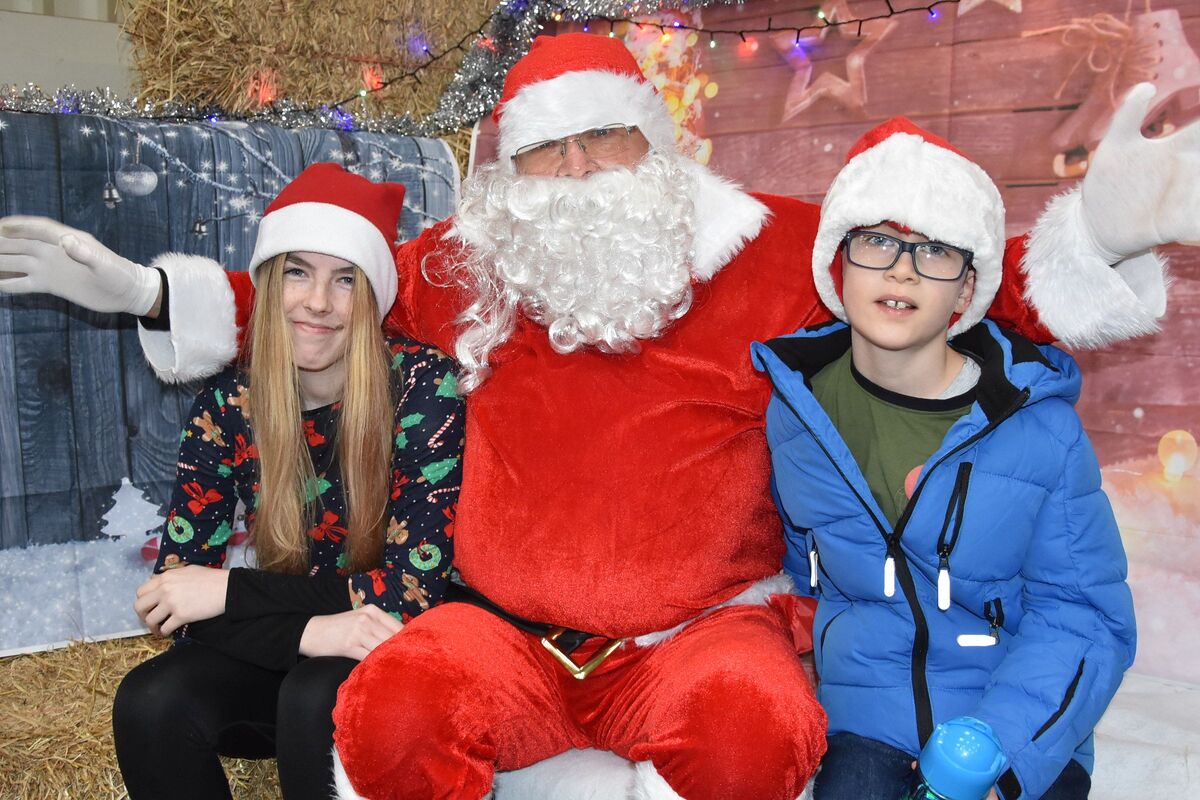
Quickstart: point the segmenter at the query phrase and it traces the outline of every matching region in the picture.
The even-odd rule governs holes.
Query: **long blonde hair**
[[[252,316],[246,369],[249,380],[249,419],[260,463],[260,488],[251,531],[260,569],[299,574],[309,571],[309,532],[318,517],[319,493],[314,489],[316,477],[304,434],[300,385],[288,323],[283,312],[282,288],[286,253],[261,265]],[[390,358],[378,321],[377,304],[365,274],[355,267],[346,357],[346,376],[336,430],[336,453],[342,478],[348,515],[346,545],[347,569],[357,572],[381,566],[385,517],[389,497],[392,432],[393,399],[389,377]]]

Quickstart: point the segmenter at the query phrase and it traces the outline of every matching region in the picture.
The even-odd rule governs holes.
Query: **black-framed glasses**
[[[633,132],[638,130],[636,126],[615,123],[587,130],[570,136],[533,143],[517,149],[511,158],[520,172],[540,172],[559,167],[566,155],[566,148],[574,141],[589,158],[601,161],[617,157],[628,150]]]
[[[954,281],[963,277],[973,258],[973,252],[936,241],[907,242],[880,232],[865,230],[853,230],[843,236],[843,245],[847,259],[854,265],[865,269],[884,270],[892,268],[904,253],[910,253],[916,273],[925,278],[942,281]]]

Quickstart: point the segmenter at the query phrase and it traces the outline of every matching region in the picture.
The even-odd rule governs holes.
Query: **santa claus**
[[[787,198],[747,193],[677,152],[672,119],[624,46],[605,36],[541,37],[509,73],[498,109],[500,159],[467,181],[457,215],[399,249],[397,301],[385,324],[453,352],[462,365],[458,389],[470,395],[465,472],[455,531],[460,600],[431,609],[367,657],[342,689],[335,717],[343,796],[377,798],[474,798],[490,792],[496,770],[515,770],[577,747],[610,751],[633,764],[610,772],[598,797],[796,798],[823,755],[825,721],[796,653],[805,642],[806,609],[789,600],[762,421],[770,387],[750,366],[747,345],[831,318],[813,286],[811,254],[821,209]],[[1054,200],[1029,236],[1009,241],[992,318],[1035,338],[1091,346],[1153,331],[1164,306],[1163,263],[1147,249],[1165,241],[1200,238],[1195,195],[1200,177],[1179,153],[1197,149],[1198,125],[1155,143],[1142,139],[1138,127],[1152,90],[1143,86],[1121,109],[1082,186]],[[143,314],[160,304],[171,322],[141,333],[147,356],[165,380],[187,380],[207,373],[233,356],[252,292],[249,281],[198,258],[168,254],[154,263],[169,276],[169,299],[163,305],[158,272],[125,261],[76,233],[61,247],[62,227],[18,219],[0,232],[53,243],[53,253],[26,257],[17,291],[51,291],[88,306]]]

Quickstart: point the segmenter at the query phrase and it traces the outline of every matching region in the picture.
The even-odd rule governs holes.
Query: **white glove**
[[[1194,122],[1165,137],[1147,140],[1141,133],[1141,126],[1156,92],[1153,84],[1141,83],[1132,88],[1116,111],[1109,129],[1096,148],[1081,186],[1083,227],[1100,254],[1113,264],[1158,245],[1173,242],[1196,242],[1200,236],[1200,122]]]
[[[91,235],[46,218],[13,216],[0,220],[0,294],[48,293],[97,312],[145,315],[157,304],[162,283],[158,272],[123,258],[101,244]]]

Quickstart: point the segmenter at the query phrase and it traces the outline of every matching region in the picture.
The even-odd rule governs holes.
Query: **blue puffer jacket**
[[[767,434],[772,453],[775,491],[788,539],[787,571],[820,597],[813,630],[820,699],[829,714],[830,733],[852,732],[916,754],[938,722],[968,713],[992,725],[1011,762],[998,784],[1006,800],[1040,797],[1073,756],[1091,771],[1093,729],[1116,691],[1135,651],[1134,617],[1122,543],[1107,499],[1101,490],[1099,466],[1073,406],[1081,381],[1075,360],[1053,346],[1038,347],[985,321],[951,342],[982,365],[975,405],[950,430],[923,470],[911,500],[893,529],[886,520],[847,446],[809,389],[808,379],[849,348],[849,329],[838,322],[752,346],[754,364],[769,376],[775,389],[767,414]]]

